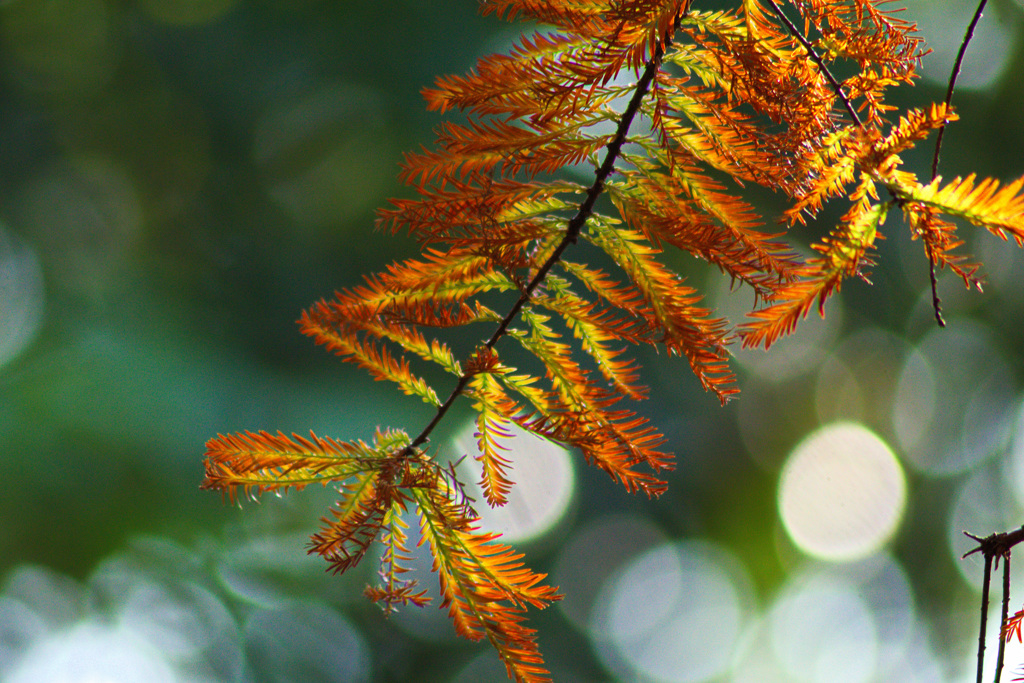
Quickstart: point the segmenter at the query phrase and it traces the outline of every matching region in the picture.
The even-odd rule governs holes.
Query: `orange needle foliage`
[[[709,11],[688,0],[481,0],[482,12],[542,25],[503,54],[483,57],[470,74],[440,78],[424,95],[431,110],[463,109],[469,122],[441,124],[435,148],[406,155],[401,175],[419,194],[380,211],[380,227],[409,233],[424,244],[423,256],[390,267],[302,314],[301,330],[331,351],[433,407],[436,415],[414,438],[399,430],[378,432],[372,443],[256,433],[220,436],[208,442],[204,488],[251,495],[317,483],[334,487],[340,496],[309,545],[338,572],[358,564],[375,540],[383,543],[379,583],[366,593],[389,609],[427,601],[407,572],[407,517],[416,514],[422,543],[440,580],[442,600],[460,636],[489,639],[517,682],[548,681],[534,632],[523,624],[526,607],[543,608],[560,596],[480,523],[453,467],[441,467],[424,445],[460,395],[476,409],[481,482],[487,505],[503,505],[513,484],[514,462],[508,446],[513,425],[573,448],[630,490],[657,496],[667,487],[660,474],[674,465],[657,430],[622,402],[643,399],[647,392],[627,347],[646,344],[685,358],[700,384],[724,402],[737,391],[729,362],[729,344],[768,347],[827,302],[849,276],[864,277],[888,216],[898,209],[931,258],[973,283],[976,268],[957,253],[956,218],[1021,242],[1024,238],[1024,179],[1005,186],[972,177],[923,183],[902,168],[899,155],[955,117],[943,104],[891,120],[886,90],[912,81],[923,47],[914,25],[883,0],[802,0],[782,9],[772,0],[742,0],[729,10]],[[736,328],[703,304],[703,293],[668,266],[666,249],[689,252],[754,290],[755,310]],[[827,201],[846,199],[850,208],[806,258],[785,237],[785,225],[812,219]],[[780,225],[770,226],[742,194],[747,185],[766,186],[790,202]],[[470,325],[483,326],[487,341],[462,358],[436,332]],[[452,378],[440,394],[413,366],[435,363]],[[536,358],[537,372],[510,367],[503,356]],[[594,168],[593,181],[583,183],[568,167]],[[604,267],[593,267],[577,260],[599,250]],[[611,214],[597,210],[601,196],[609,197]],[[832,65],[849,75],[840,83],[829,72]]]

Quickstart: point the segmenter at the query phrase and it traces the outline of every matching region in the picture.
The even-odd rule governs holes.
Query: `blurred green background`
[[[0,605],[0,679],[8,681],[487,681],[505,678],[489,647],[458,642],[436,608],[386,621],[359,593],[374,571],[372,558],[352,576],[332,577],[303,547],[331,499],[328,491],[308,491],[238,508],[199,488],[203,442],[218,433],[263,429],[369,439],[377,425],[420,429],[427,414],[419,405],[334,359],[299,334],[295,321],[305,306],[416,250],[409,240],[373,232],[373,212],[391,196],[409,193],[395,180],[402,151],[429,145],[440,118],[425,111],[418,92],[438,75],[466,71],[480,54],[507,48],[519,27],[477,16],[474,2],[331,2],[327,0],[8,0],[0,3]],[[987,263],[985,294],[970,293],[948,273],[940,281],[950,328],[938,331],[931,318],[926,260],[897,217],[891,217],[870,286],[851,280],[828,313],[768,354],[736,352],[743,395],[725,408],[701,392],[683,362],[643,355],[653,397],[644,407],[680,458],[669,493],[656,501],[634,498],[562,452],[531,444],[519,457],[546,464],[511,516],[496,521],[568,595],[564,604],[530,616],[557,681],[972,681],[981,562],[957,558],[970,547],[960,530],[985,534],[1024,523],[1024,423],[1021,416],[1024,322],[1024,262],[1015,246],[966,228],[967,250]],[[948,132],[940,171],[947,176],[976,172],[1009,181],[1024,173],[1024,6],[992,1],[970,52],[955,103],[963,120]],[[848,548],[820,544],[805,526],[815,502],[800,499],[799,463],[823,452],[836,457],[811,472],[849,481],[865,536]],[[937,101],[974,3],[915,0],[910,9],[932,47],[919,85],[893,96],[902,107]],[[751,299],[681,256],[676,262],[737,320]],[[454,458],[467,449],[464,411],[437,445]],[[839,206],[793,236],[806,245],[825,233],[843,209]],[[931,147],[906,156],[914,171],[926,175]],[[879,465],[866,473],[841,458],[844,448]]]

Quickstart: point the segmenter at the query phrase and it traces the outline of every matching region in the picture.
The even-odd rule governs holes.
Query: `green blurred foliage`
[[[412,247],[405,241],[372,232],[373,210],[401,190],[395,178],[401,150],[429,140],[432,121],[417,94],[438,73],[466,68],[494,30],[471,11],[433,3],[234,2],[106,2],[102,0],[33,0],[0,6],[4,87],[0,96],[0,204],[5,233],[30,248],[42,266],[45,295],[43,321],[31,344],[3,368],[1,434],[9,488],[0,499],[0,562],[5,569],[25,561],[40,561],[81,576],[129,535],[141,531],[191,534],[225,515],[219,501],[197,491],[203,440],[222,430],[269,428],[333,430],[341,425],[362,432],[375,421],[345,399],[368,385],[344,372],[298,334],[294,322],[302,308]],[[446,22],[459,22],[460,31],[448,36]]]
[[[320,433],[342,439],[369,438],[376,425],[419,428],[425,414],[420,407],[336,361],[298,334],[295,321],[304,306],[415,250],[410,240],[373,231],[373,210],[407,191],[395,180],[402,151],[428,144],[438,117],[424,110],[418,91],[440,74],[466,71],[478,55],[506,47],[516,27],[476,16],[474,2],[336,2],[325,0],[11,0],[0,4],[0,245],[19,259],[4,320],[32,333],[0,363],[0,578],[28,562],[82,579],[139,533],[229,549],[272,529],[301,559],[301,539],[329,502],[329,494],[308,492],[240,512],[199,489],[203,441],[219,432],[262,429]],[[656,501],[628,497],[600,474],[580,468],[574,520],[536,547],[535,566],[550,566],[571,528],[596,515],[639,514],[667,535],[705,537],[730,548],[745,565],[759,596],[768,596],[798,563],[776,520],[775,485],[779,468],[791,447],[826,417],[857,417],[890,439],[893,367],[846,350],[841,362],[855,371],[862,409],[821,409],[819,363],[789,374],[762,375],[743,365],[743,398],[725,408],[698,390],[684,363],[650,354],[643,357],[654,392],[646,408],[681,459],[668,494]],[[948,132],[942,173],[1018,177],[1024,169],[1024,24],[1019,4],[994,2],[990,20],[1003,27],[1007,48],[1002,72],[983,88],[960,91],[955,102],[963,120]],[[914,580],[922,616],[933,620],[936,642],[960,644],[974,623],[953,623],[974,598],[947,551],[947,522],[959,478],[908,473],[912,500],[893,552]],[[860,329],[880,329],[911,345],[931,331],[925,257],[892,220],[870,286],[851,281],[833,305],[836,326],[816,344],[828,355]],[[992,262],[986,294],[965,294],[955,280],[941,280],[952,326],[972,319],[991,333],[1017,396],[1024,367],[1024,299],[1019,290],[1022,259],[992,238],[971,238],[968,248]],[[480,650],[462,644],[444,652],[400,634],[357,600],[362,578],[327,579],[315,563],[304,566],[301,590],[346,607],[366,629],[381,680],[448,679],[450,655],[465,663]],[[545,650],[556,671],[602,681],[595,660],[578,652],[582,637],[553,612],[536,617]],[[928,81],[892,99],[903,107],[943,98],[943,85]],[[795,233],[809,243],[830,227],[826,215]],[[919,174],[927,173],[927,150],[911,155]],[[980,41],[969,59],[989,60]]]

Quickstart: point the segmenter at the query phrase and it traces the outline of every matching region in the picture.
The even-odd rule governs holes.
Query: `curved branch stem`
[[[961,69],[967,47],[973,38],[974,32],[982,16],[987,0],[980,0],[978,7],[966,31],[951,72],[945,99],[945,104],[948,112],[951,103],[957,79]],[[937,292],[936,261],[931,247],[926,244],[926,250],[929,261],[929,274],[932,293],[932,300],[936,321],[940,327],[945,327],[945,322],[942,315],[941,302]],[[942,123],[938,130],[936,142],[931,165],[931,179],[934,180],[938,174],[938,168],[946,124]]]
[[[507,333],[509,327],[536,291],[543,283],[551,269],[560,261],[563,253],[571,244],[575,244],[583,227],[591,216],[597,200],[604,191],[606,181],[612,173],[619,158],[630,128],[644,98],[648,93],[660,68],[665,50],[671,46],[673,37],[690,6],[687,1],[677,17],[663,47],[659,47],[645,66],[628,105],[619,120],[616,134],[606,148],[606,153],[601,166],[597,169],[595,180],[588,190],[576,213],[567,223],[566,234],[523,289],[519,298],[502,319],[497,328],[485,344],[490,349]],[[415,450],[427,442],[431,433],[446,415],[458,397],[462,395],[471,377],[470,373],[463,373],[448,397],[438,409],[433,418],[406,450]]]
[[[775,0],[767,0],[773,11],[785,25],[789,31],[804,48],[838,96],[851,120],[859,127],[863,127],[863,123],[853,107],[842,86],[832,74],[821,57],[817,53],[807,39],[783,12]]]
[[[1004,562],[1003,571],[1003,588],[1000,627],[1000,634],[994,682],[1000,683],[1002,668],[1003,670],[1004,661],[1006,638],[1003,637],[1003,630],[1007,621],[1009,605],[1010,581],[1010,554],[1008,553],[1002,557]]]
[[[982,16],[987,0],[981,0],[966,31],[951,72],[945,99],[945,103],[948,111],[951,104],[956,84],[963,62],[967,48],[973,38],[975,30]],[[937,138],[931,166],[931,176],[933,180],[937,176],[941,149],[946,125],[944,124],[938,128]]]

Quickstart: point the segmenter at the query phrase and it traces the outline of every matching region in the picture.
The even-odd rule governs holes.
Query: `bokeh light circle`
[[[84,623],[64,632],[57,632],[31,649],[5,681],[9,683],[37,683],[41,681],[117,681],[121,683],[172,683],[177,680],[174,670],[163,654],[152,644],[130,632],[97,623]]]
[[[1021,513],[1009,488],[1013,485],[1003,464],[995,461],[979,468],[969,477],[958,483],[950,509],[946,530],[951,562],[969,587],[979,592],[983,589],[984,560],[980,552],[964,558],[965,553],[977,547],[977,543],[965,535],[965,531],[983,538],[992,533],[1010,530],[1020,526]]]
[[[767,611],[751,621],[742,638],[729,679],[736,682],[779,683],[809,682],[818,683],[894,681],[920,683],[942,680],[940,664],[928,642],[927,626],[917,617],[913,590],[906,569],[888,553],[880,553],[859,562],[843,564],[807,563],[791,575],[775,596]]]
[[[775,657],[793,680],[827,683],[867,683],[873,679],[878,657],[878,637],[875,619],[868,605],[853,583],[826,573],[797,577],[783,592],[776,601],[769,616],[771,645]]]
[[[648,518],[634,514],[615,514],[592,519],[563,543],[552,577],[565,597],[556,603],[560,612],[580,630],[586,630],[592,619],[604,585],[622,566],[631,561],[632,557],[666,541],[665,533]]]
[[[1024,509],[1024,400],[1020,400],[1012,439],[1005,463],[1007,484],[1014,496],[1018,507]]]
[[[115,12],[110,3],[99,0],[49,0],[44,1],[7,3],[0,24],[0,33],[7,57],[18,81],[29,89],[52,95],[80,95],[98,92],[108,84],[120,61],[120,47],[116,38]]]
[[[485,503],[480,482],[482,476],[480,463],[476,459],[479,455],[476,437],[476,424],[474,420],[461,431],[454,440],[455,453],[471,455],[462,461],[459,467],[460,476],[464,476],[474,497],[480,503],[475,506],[481,518],[484,529],[501,533],[506,542],[520,542],[542,536],[558,523],[566,514],[572,501],[575,488],[575,476],[569,452],[565,449],[516,427],[509,428],[512,437],[501,442],[507,449],[503,454],[512,464],[507,473],[514,485],[508,495],[508,502],[503,506],[492,508]]]
[[[902,337],[876,327],[864,327],[843,339],[835,348],[818,372],[815,389],[815,406],[818,419],[822,424],[840,420],[856,421],[871,424],[884,424],[890,417],[900,371],[913,347]]]
[[[606,667],[624,680],[645,680],[669,683],[693,683],[715,679],[728,671],[752,602],[748,580],[736,561],[724,550],[708,542],[693,540],[660,545],[635,558],[607,584],[600,609],[595,611],[590,633],[596,653]]]
[[[4,304],[0,311],[0,367],[15,357],[31,343],[42,324],[44,308],[44,291],[42,267],[34,251],[22,240],[7,232],[0,225],[0,299]]]
[[[370,653],[363,637],[342,614],[320,602],[296,602],[274,609],[256,609],[250,615],[243,629],[249,663],[266,680],[294,680],[298,671],[303,679],[311,681],[345,681],[349,683],[358,683],[370,680]]]
[[[100,300],[107,294],[123,298],[123,282],[114,277],[127,266],[144,231],[146,217],[139,191],[130,170],[117,160],[104,156],[77,156],[51,164],[23,187],[15,203],[15,217],[11,223],[30,240],[40,256],[49,283],[55,289],[65,289],[83,294],[94,300]]]
[[[955,59],[963,41],[965,29],[971,21],[977,2],[936,2],[932,0],[907,0],[903,5],[923,36],[927,36],[928,53],[922,58],[919,74],[926,80],[943,87],[947,85]],[[1019,20],[1018,13],[999,3],[988,3],[983,20],[976,26],[972,42],[957,78],[957,90],[984,89],[993,86],[1013,62],[1014,52],[1014,38]]]
[[[909,354],[900,373],[892,409],[893,428],[907,463],[920,472],[934,476],[949,476],[968,472],[1000,452],[1008,443],[1012,430],[1016,397],[1012,370],[1002,355],[989,327],[966,319],[959,319],[947,329],[936,328],[922,339],[913,353]]]
[[[898,527],[906,502],[906,486],[902,468],[888,445],[867,428],[852,422],[837,422],[820,428],[800,442],[790,455],[781,474],[778,493],[779,512],[787,533],[796,546],[809,555],[832,561],[849,561],[865,557],[879,550]]]

